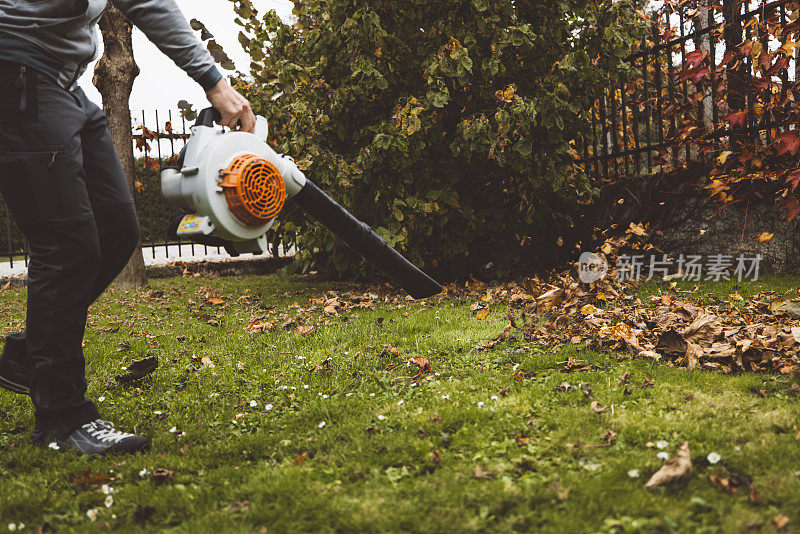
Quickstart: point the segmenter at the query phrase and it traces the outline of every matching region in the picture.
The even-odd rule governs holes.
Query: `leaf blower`
[[[266,234],[283,208],[288,196],[305,212],[345,241],[348,246],[381,270],[415,298],[426,298],[442,292],[442,286],[416,267],[390,246],[366,224],[358,220],[306,178],[291,158],[277,153],[267,144],[268,124],[264,117],[256,117],[255,133],[228,131],[213,127],[220,115],[214,108],[207,108],[200,112],[176,167],[164,168],[161,173],[162,194],[170,204],[189,212],[180,220],[175,231],[177,236],[205,244],[224,244],[229,252],[262,254],[268,249]]]

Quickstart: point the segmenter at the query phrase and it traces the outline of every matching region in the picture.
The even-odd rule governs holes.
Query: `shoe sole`
[[[30,391],[29,387],[10,380],[0,375],[0,387],[12,392],[25,395],[29,395]]]
[[[143,453],[150,451],[151,447],[151,443],[149,441],[137,449],[123,450],[110,449],[103,452],[95,453],[88,453],[80,451],[77,447],[67,441],[52,441],[42,440],[40,441],[34,442],[34,445],[41,448],[49,448],[51,443],[55,443],[58,448],[53,450],[60,452],[71,452],[76,453],[80,456],[96,456],[98,457]]]

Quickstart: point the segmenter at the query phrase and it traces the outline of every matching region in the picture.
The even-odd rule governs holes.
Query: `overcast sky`
[[[141,117],[141,110],[147,110],[149,122],[153,110],[158,110],[160,114],[159,120],[163,122],[168,110],[176,111],[178,100],[185,99],[195,105],[195,109],[201,109],[207,105],[203,90],[168,58],[152,45],[140,31],[135,30],[133,36],[134,54],[141,71],[135,82],[130,103],[133,117]],[[176,0],[188,19],[196,18],[204,23],[236,65],[239,70],[248,71],[249,60],[238,41],[239,26],[233,22],[233,4],[228,0]],[[251,0],[256,9],[262,14],[273,8],[285,21],[290,18],[293,5],[290,0]],[[80,85],[91,99],[99,104],[102,99],[92,84],[93,64],[79,81]]]

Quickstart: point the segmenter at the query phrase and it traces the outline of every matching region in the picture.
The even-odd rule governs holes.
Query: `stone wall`
[[[800,233],[797,220],[787,224],[785,213],[778,208],[772,196],[761,199],[756,198],[726,206],[710,199],[708,191],[697,185],[706,181],[698,177],[704,172],[698,168],[688,168],[664,175],[635,180],[609,187],[602,192],[594,224],[602,229],[616,223],[621,231],[631,222],[649,224],[649,242],[665,253],[675,257],[680,254],[709,256],[719,254],[750,257],[762,256],[760,271],[765,274],[800,273]],[[768,243],[759,243],[757,237],[763,232],[773,233],[775,237]]]

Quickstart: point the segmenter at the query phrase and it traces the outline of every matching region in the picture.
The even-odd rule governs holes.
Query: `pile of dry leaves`
[[[773,292],[758,294],[746,300],[737,293],[730,295],[730,300],[704,306],[697,287],[692,291],[680,291],[673,282],[668,291],[644,303],[632,293],[634,282],[618,280],[613,268],[607,277],[590,285],[578,281],[577,268],[552,277],[546,281],[536,278],[527,279],[511,296],[511,323],[502,334],[483,347],[491,348],[517,330],[521,331],[525,340],[553,347],[584,343],[593,348],[620,351],[633,357],[647,357],[690,369],[706,368],[726,373],[741,371],[769,371],[791,374],[800,374],[800,302],[781,300],[781,295]],[[628,237],[635,238],[638,232],[634,229],[621,238],[607,241],[601,250],[612,266],[616,251],[629,244]],[[514,308],[521,309],[523,324],[518,325]]]

